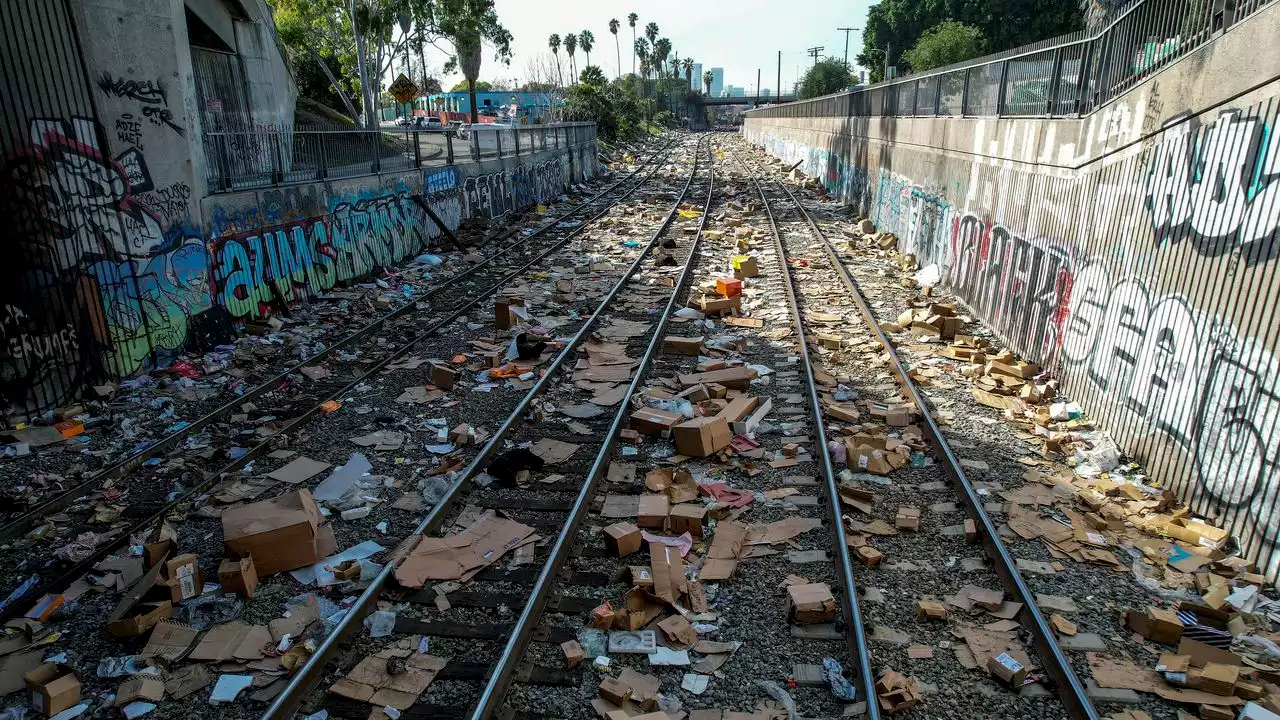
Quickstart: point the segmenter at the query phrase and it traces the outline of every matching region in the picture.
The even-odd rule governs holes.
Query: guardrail
[[[799,117],[883,117],[1011,116],[1064,117],[1088,114],[1169,64],[1198,48],[1273,0],[1134,0],[1118,11],[1113,21],[1095,34],[1079,32],[937,69],[831,95],[747,112],[751,118]]]
[[[227,192],[311,181],[344,178],[452,164],[460,158],[472,161],[529,154],[549,150],[587,145],[596,141],[596,124],[588,122],[570,122],[530,126],[503,126],[473,125],[458,129],[433,130],[402,128],[323,130],[296,130],[291,127],[264,126],[246,131],[210,131],[203,135],[209,193]]]

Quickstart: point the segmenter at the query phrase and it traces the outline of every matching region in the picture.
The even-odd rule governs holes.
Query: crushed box
[[[813,624],[830,622],[835,619],[836,603],[829,586],[825,583],[808,583],[788,586],[786,600],[787,615],[798,624]]]

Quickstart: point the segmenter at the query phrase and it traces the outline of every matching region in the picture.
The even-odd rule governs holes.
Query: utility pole
[[[756,95],[755,107],[760,107],[761,85],[761,69],[758,68],[757,72]]]
[[[853,31],[860,30],[860,28],[841,27],[836,29],[839,31],[843,31],[846,33],[844,53],[844,61],[847,66],[848,62],[848,56],[849,34]]]
[[[807,50],[806,53],[812,56],[814,60],[815,67],[817,62],[819,53],[826,49],[822,46],[815,46],[817,47],[812,47]]]
[[[781,51],[778,51],[777,70],[777,91],[779,96],[783,95],[782,91],[781,80]]]

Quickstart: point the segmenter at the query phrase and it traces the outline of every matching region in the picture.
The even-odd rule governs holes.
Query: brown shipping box
[[[824,583],[809,583],[811,584],[792,585],[787,587],[787,613],[796,624],[813,624],[830,622],[835,619],[835,601],[829,586]]]
[[[623,557],[639,551],[642,545],[642,537],[640,529],[631,523],[619,522],[605,528],[606,543],[618,557]]]
[[[681,414],[653,408],[642,408],[630,413],[630,427],[638,432],[651,435],[664,435],[668,432],[677,424],[686,418]]]
[[[48,716],[52,716],[74,706],[80,702],[81,686],[77,677],[71,668],[62,664],[46,663],[24,674],[24,678],[32,703],[36,710]]]
[[[163,584],[167,585],[170,590],[172,603],[177,603],[201,595],[203,590],[203,578],[198,566],[198,558],[193,554],[183,554],[167,561],[165,573],[167,577]]]
[[[304,489],[268,500],[226,510],[221,518],[227,553],[234,556],[252,555],[257,573],[260,578],[314,564],[322,558],[321,514],[309,491]]]
[[[726,417],[721,416],[714,417],[701,417],[678,424],[673,429],[676,449],[680,454],[696,457],[704,457],[712,454],[729,445],[732,438]]]
[[[1029,671],[1029,660],[1025,654],[1015,650],[1011,650],[991,657],[987,660],[987,668],[990,673],[1008,685],[1014,688],[1020,687],[1025,680]]]
[[[220,583],[224,591],[237,593],[247,598],[251,598],[258,584],[257,572],[251,555],[240,559],[222,559],[218,573]]]

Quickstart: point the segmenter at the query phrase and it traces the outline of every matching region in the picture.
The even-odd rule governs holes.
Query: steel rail
[[[1016,569],[1014,561],[985,510],[979,497],[929,410],[926,400],[908,374],[908,370],[899,357],[891,341],[879,325],[857,281],[839,258],[832,244],[789,188],[775,179],[774,183],[789,197],[814,236],[818,239],[857,306],[869,330],[883,347],[890,362],[890,368],[905,392],[921,413],[925,433],[938,456],[945,460],[939,465],[958,490],[971,516],[975,519],[979,536],[986,552],[994,561],[994,569],[1006,588],[1022,606],[1022,627],[1027,630],[1048,674],[1056,684],[1059,697],[1072,720],[1099,720],[1100,716],[1057,642],[1044,616],[1034,601],[1034,595]]]
[[[581,344],[590,337],[592,329],[602,313],[639,269],[673,221],[697,171],[697,150],[704,138],[695,147],[694,167],[682,192],[643,250],[614,287],[601,301],[595,310],[535,384],[524,396],[487,443],[460,474],[442,497],[407,537],[421,536],[438,530],[448,513],[469,487],[480,470],[505,439],[522,421],[534,400],[554,378],[556,372]],[[311,690],[310,681],[318,678],[319,674],[348,635],[362,626],[363,618],[374,605],[384,586],[392,576],[395,569],[413,547],[402,541],[362,594],[354,602],[340,623],[326,637],[304,666],[296,673],[263,714],[262,719],[285,720],[291,718],[295,709]]]
[[[816,435],[821,459],[821,469],[826,482],[828,515],[838,558],[838,569],[842,575],[845,617],[849,626],[846,636],[851,660],[857,663],[857,674],[866,704],[868,720],[880,720],[880,710],[874,690],[874,677],[853,574],[853,565],[850,550],[846,542],[841,511],[839,485],[826,441],[827,433],[814,378],[813,367],[790,267],[778,224],[759,180],[734,149],[731,153],[746,172],[747,177],[758,193],[771,228],[781,267],[792,323],[798,334],[802,369],[807,383],[810,406],[817,431]]]
[[[24,599],[41,596],[69,584],[92,568],[95,563],[119,545],[120,541],[150,529],[171,510],[264,454],[277,438],[288,434],[304,424],[321,411],[321,406],[350,392],[394,361],[406,355],[415,347],[486,299],[494,292],[562,247],[586,229],[590,222],[604,215],[616,204],[636,191],[647,181],[651,174],[590,219],[523,265],[507,274],[499,281],[456,308],[448,315],[436,322],[342,387],[323,394],[303,413],[293,418],[278,432],[254,445],[247,452],[211,474],[188,490],[187,494],[166,503],[155,512],[130,526],[110,541],[102,544],[88,557],[52,579],[35,586],[0,610],[0,623],[16,617],[25,605]],[[647,247],[632,267],[631,273],[648,251]],[[627,280],[628,275],[619,280],[619,286]],[[674,208],[666,221],[674,216]],[[594,314],[586,326],[594,322]]]
[[[608,187],[531,233],[499,247],[491,257],[431,288],[412,302],[383,315],[310,356],[295,363],[242,395],[233,398],[187,425],[47,501],[0,527],[0,543],[11,540],[24,533],[39,520],[72,504],[85,493],[104,482],[126,476],[148,460],[168,450],[193,433],[268,392],[289,376],[368,336],[390,322],[427,308],[419,307],[422,303],[488,267],[512,248],[550,231],[636,176],[649,163],[650,159]],[[586,225],[600,217],[619,201],[629,196],[637,188],[633,188],[566,236],[565,241],[580,234]],[[655,152],[650,158],[662,157],[674,145],[674,140]],[[660,166],[655,164],[639,181],[637,187],[647,181]]]
[[[605,437],[605,441],[588,472],[570,513],[531,592],[531,598],[520,615],[471,716],[472,720],[491,718],[499,710],[526,649],[540,621],[556,577],[567,561],[581,523],[586,516],[596,493],[600,478],[604,475],[618,441],[619,431],[632,406],[625,400],[619,407]],[[707,196],[697,230],[673,292],[663,310],[653,335],[642,357],[635,376],[628,386],[624,398],[631,398],[646,377],[652,361],[658,350],[671,314],[688,281],[701,240],[714,193],[714,153],[709,151]]]

